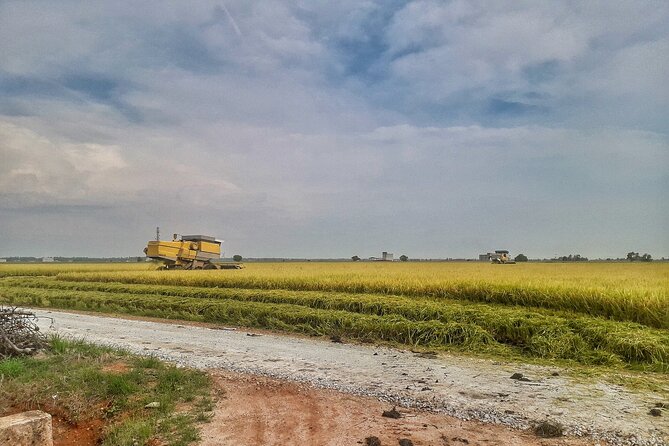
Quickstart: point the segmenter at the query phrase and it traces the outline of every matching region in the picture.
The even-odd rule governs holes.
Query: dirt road
[[[214,370],[214,387],[220,390],[213,419],[203,427],[201,446],[275,446],[292,445],[353,446],[366,443],[367,438],[375,437],[385,446],[398,445],[400,440],[410,440],[415,446],[590,446],[598,442],[573,438],[541,439],[532,432],[515,430],[501,425],[492,425],[474,421],[463,421],[446,415],[413,409],[398,408],[401,418],[397,419],[382,416],[383,412],[393,409],[390,405],[372,397],[363,397],[327,389],[318,389],[308,385],[253,375]]]
[[[53,318],[53,326],[46,317],[41,320],[42,328],[66,335],[85,338],[89,341],[122,347],[143,354],[152,354],[164,359],[195,367],[253,374],[310,384],[317,387],[377,398],[406,407],[425,408],[465,420],[475,420],[525,429],[541,421],[549,420],[561,423],[569,435],[588,435],[596,439],[606,439],[612,444],[665,445],[669,439],[669,412],[659,417],[649,415],[649,410],[663,400],[651,393],[633,393],[621,387],[604,383],[586,383],[573,381],[559,369],[529,365],[505,364],[484,360],[445,355],[428,355],[377,347],[333,343],[322,339],[299,338],[240,329],[236,330],[113,318],[37,310],[37,315]],[[510,379],[515,372],[523,375],[522,379]]]

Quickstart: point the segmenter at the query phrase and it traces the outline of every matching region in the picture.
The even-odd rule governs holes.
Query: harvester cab
[[[160,269],[177,270],[210,269],[239,269],[243,267],[240,263],[215,263],[214,261],[220,259],[222,240],[218,240],[213,237],[204,235],[184,235],[174,234],[173,241],[161,241],[157,236],[157,240],[149,241],[144,251],[147,257],[158,260],[162,260],[163,264]]]

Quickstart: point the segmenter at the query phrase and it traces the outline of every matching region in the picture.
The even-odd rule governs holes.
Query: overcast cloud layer
[[[253,257],[341,257],[378,255],[384,250],[415,257],[474,257],[480,252],[503,248],[540,258],[577,253],[590,257],[623,257],[631,250],[669,257],[669,4],[665,1],[434,1],[288,1],[105,2],[103,1],[6,1],[0,3],[0,255],[64,255],[109,256],[139,255],[154,231],[210,234],[226,240],[224,252]]]

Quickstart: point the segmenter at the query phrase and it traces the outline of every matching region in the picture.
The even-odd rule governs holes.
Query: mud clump
[[[523,375],[522,373],[515,373],[509,378],[511,379],[526,382],[530,382],[531,380]]]
[[[563,436],[564,428],[560,423],[548,421],[544,421],[535,426],[534,431],[536,435],[542,438],[555,438]]]
[[[409,439],[404,438],[399,440],[399,445],[402,446],[414,446],[412,441]]]
[[[330,336],[330,340],[334,343],[343,343],[343,339],[342,339],[341,335],[337,334],[331,334]]]
[[[397,419],[401,418],[401,415],[399,411],[398,412],[394,406],[391,410],[387,411],[383,411],[382,416],[385,417],[390,418]]]
[[[658,408],[651,408],[649,412],[650,415],[656,417],[660,417],[662,414],[661,410]]]
[[[379,438],[375,436],[370,436],[365,439],[365,445],[368,446],[381,446],[381,442]]]

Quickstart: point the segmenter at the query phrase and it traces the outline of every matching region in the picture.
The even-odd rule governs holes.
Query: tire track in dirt
[[[317,389],[304,385],[244,374],[213,371],[214,387],[223,395],[217,399],[213,420],[201,429],[202,440],[198,446],[274,446],[293,445],[346,446],[364,444],[365,437],[374,436],[380,439],[383,445],[398,445],[400,439],[410,439],[415,445],[484,446],[500,445],[513,446],[581,446],[597,444],[592,441],[571,438],[541,439],[530,433],[477,422],[465,422],[451,417],[409,409],[400,409],[403,417],[399,419],[384,418],[381,414],[389,405],[372,398],[355,396],[330,390]]]

